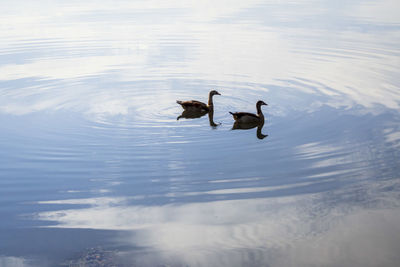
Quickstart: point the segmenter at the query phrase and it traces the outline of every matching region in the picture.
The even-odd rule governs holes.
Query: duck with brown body
[[[211,109],[213,109],[213,96],[216,95],[220,95],[220,93],[215,90],[213,90],[209,92],[208,104],[195,100],[183,101],[177,100],[176,102],[182,106],[182,107],[185,111],[202,112],[207,112]]]
[[[182,118],[190,119],[199,118],[205,115],[206,114],[208,114],[209,118],[210,126],[215,127],[219,125],[219,124],[214,123],[213,118],[214,111],[213,98],[214,95],[221,95],[220,93],[215,90],[213,90],[209,92],[209,94],[208,105],[202,102],[196,100],[184,101],[179,101],[178,99],[177,103],[181,105],[184,110],[181,115],[177,117],[177,121],[178,120]]]

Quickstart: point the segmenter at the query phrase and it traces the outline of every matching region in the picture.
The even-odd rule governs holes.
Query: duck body
[[[212,108],[213,110],[213,96],[216,95],[221,95],[215,90],[213,90],[209,92],[209,95],[208,104],[195,100],[183,101],[177,100],[176,102],[180,105],[181,105],[184,110],[186,110],[194,112],[209,112]]]
[[[184,110],[193,111],[193,112],[198,111],[203,111],[201,110],[208,112],[210,108],[209,107],[208,105],[202,102],[194,100],[185,101],[181,101],[177,100],[176,102],[181,105]]]
[[[236,112],[234,113],[230,112],[230,113],[233,117],[236,123],[241,124],[244,129],[245,125],[245,124],[254,125],[253,127],[256,125],[265,123],[264,122],[264,116],[262,112],[261,107],[263,105],[267,105],[266,103],[260,100],[256,104],[257,114],[250,113],[246,112]]]
[[[247,129],[252,128],[256,126],[263,121],[263,116],[262,118],[259,116],[255,114],[246,112],[238,112],[234,113],[230,112],[232,115],[236,123],[241,124],[249,124],[249,127],[243,126],[243,128]],[[253,127],[250,126],[251,124]]]

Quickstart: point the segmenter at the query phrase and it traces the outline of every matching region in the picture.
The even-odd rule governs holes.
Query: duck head
[[[256,104],[257,107],[261,107],[263,105],[269,105],[267,104],[263,101],[259,100]]]
[[[210,92],[210,96],[217,95],[221,95],[218,91],[214,90],[213,90],[211,91]]]

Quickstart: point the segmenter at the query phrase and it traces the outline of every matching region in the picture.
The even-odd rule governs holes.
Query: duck
[[[263,124],[264,122],[264,116],[262,112],[261,107],[263,105],[267,105],[264,101],[260,100],[256,103],[257,114],[250,113],[246,112],[234,112],[236,113],[229,112],[233,117],[234,121],[238,123],[243,125],[244,124],[248,124],[252,125],[257,124]]]
[[[195,100],[183,101],[177,100],[176,102],[180,105],[181,105],[183,109],[189,111],[200,112],[205,111],[203,112],[208,112],[213,109],[213,96],[216,95],[221,95],[218,91],[214,90],[211,90],[209,93],[208,104]]]

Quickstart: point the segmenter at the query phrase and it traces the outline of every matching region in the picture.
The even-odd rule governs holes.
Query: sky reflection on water
[[[88,248],[99,246],[116,251],[115,259],[125,266],[188,265],[193,266],[396,266],[400,244],[399,214],[400,78],[398,72],[400,65],[400,22],[398,1],[293,1],[289,3],[277,1],[233,1],[172,2],[110,1],[29,2],[21,0],[1,2],[0,87],[0,216],[5,219],[0,224],[0,250],[0,266],[53,266],[62,263]],[[263,109],[266,119],[262,132],[267,138],[261,139],[257,129],[232,130],[233,121],[228,111],[254,111],[255,102],[262,99],[269,104]],[[191,98],[206,101],[210,89],[217,89],[223,95],[214,99],[214,115],[194,119],[176,118],[183,112],[175,100]]]
[[[397,253],[399,237],[392,234],[400,230],[398,224],[394,223],[400,219],[398,209],[387,208],[394,199],[386,192],[385,188],[393,185],[383,183],[377,188],[368,188],[363,185],[339,191],[334,194],[328,193],[266,199],[260,198],[241,200],[215,201],[203,203],[171,204],[160,206],[150,206],[120,205],[124,200],[119,203],[104,201],[97,201],[98,205],[87,209],[69,210],[43,213],[41,219],[59,222],[57,227],[126,230],[137,230],[131,234],[125,233],[120,238],[121,243],[132,243],[136,246],[151,248],[151,253],[132,253],[130,262],[149,265],[158,263],[209,266],[241,266],[245,265],[260,266],[335,266],[339,263],[347,264],[353,261],[356,265],[373,266],[381,264],[390,266],[399,260]],[[369,202],[368,207],[359,206],[359,199],[352,203],[354,198],[363,198]],[[345,201],[338,201],[338,197],[344,197]]]
[[[185,3],[169,3],[167,8],[163,5],[143,5],[136,2],[121,2],[121,6],[110,9],[88,2],[77,5],[69,4],[55,4],[33,9],[31,15],[24,17],[10,5],[4,6],[6,16],[2,19],[7,30],[3,35],[2,55],[12,59],[22,51],[22,59],[17,63],[2,65],[0,79],[15,87],[2,98],[2,111],[18,114],[49,109],[70,109],[94,113],[127,114],[127,109],[137,107],[139,95],[116,86],[115,82],[129,82],[147,80],[164,82],[172,78],[212,81],[216,86],[232,86],[228,82],[247,84],[258,94],[258,85],[276,85],[311,94],[329,96],[324,102],[328,104],[352,106],[357,104],[369,107],[379,104],[391,108],[398,108],[399,99],[397,70],[398,66],[398,22],[389,16],[385,21],[371,21],[373,9],[356,1],[347,2],[334,8],[327,2],[318,4],[306,1],[283,5],[275,1],[264,5],[257,1],[226,6],[223,2],[212,8],[205,3],[189,6]],[[172,103],[181,92],[168,88],[155,88],[151,95],[161,93],[163,104]],[[398,6],[394,0],[376,4],[389,15]],[[16,83],[33,78],[29,85],[15,88]],[[387,25],[387,28],[365,29],[363,25]],[[286,99],[278,99],[277,106],[287,106]],[[107,82],[113,84],[112,88],[107,87]],[[25,27],[28,19],[31,27]],[[47,31],[39,31],[43,26]],[[28,28],[39,29],[34,32]],[[312,21],[303,23],[308,18]],[[163,19],[171,20],[168,24]],[[21,99],[21,94],[28,96]],[[157,17],[152,21],[151,15]]]

